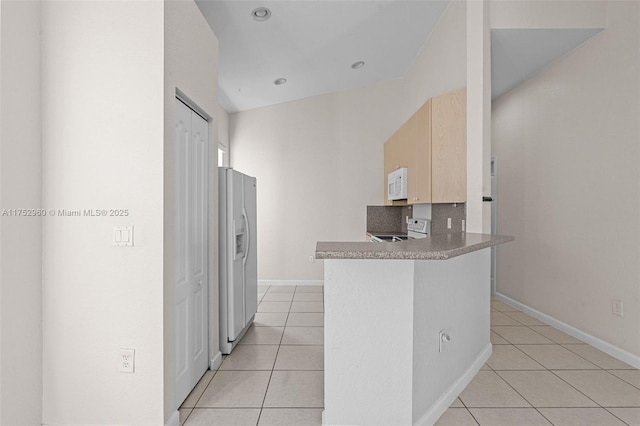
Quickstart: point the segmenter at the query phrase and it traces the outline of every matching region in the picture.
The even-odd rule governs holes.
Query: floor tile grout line
[[[581,355],[573,351],[569,348],[564,345],[560,344],[560,346],[579,357],[596,366],[598,368],[596,369],[604,370],[604,368],[593,362]],[[591,345],[586,344],[589,346]]]
[[[581,369],[575,369],[573,370],[549,370],[550,372],[575,389],[597,405],[600,408],[602,408],[608,411],[607,408],[621,408],[619,407],[607,407],[599,403],[578,389],[559,375],[555,374],[555,371],[580,371],[585,372],[598,371],[594,369],[589,370]],[[614,377],[627,383],[627,382],[614,375],[609,373]],[[640,407],[640,405],[636,407],[632,406],[628,408],[636,408]],[[601,369],[602,370],[608,373],[608,371]],[[595,406],[591,408],[596,408]]]
[[[270,384],[273,374],[273,369],[270,373],[269,379],[267,385],[263,399],[262,403],[259,409],[260,409],[256,423],[256,426],[260,423],[260,420],[264,406],[267,394],[268,394]],[[275,364],[275,359],[274,362]]]
[[[545,368],[540,369],[498,369],[492,368],[493,371],[498,372],[537,372],[552,371]],[[576,369],[565,369],[563,370],[554,370],[557,371],[580,371]],[[584,370],[587,371],[596,371],[594,370]]]
[[[553,345],[558,344],[545,336],[539,333],[533,329],[529,326],[524,324],[521,325],[514,325],[496,326],[499,327],[523,327],[527,328],[536,334],[545,339],[549,341],[550,343],[513,343],[511,344],[521,344],[542,345],[544,344],[549,345]],[[508,339],[499,334],[496,330],[492,330],[502,337],[504,339],[508,341]],[[495,326],[491,325],[490,324],[490,329]]]
[[[540,335],[553,343],[519,343],[513,345],[558,345],[564,348],[600,369],[604,369],[593,362],[584,357],[579,354],[572,351],[564,345],[583,345],[592,346],[585,342],[579,343],[564,343],[557,342],[548,337],[545,336],[538,332],[534,329],[532,327],[541,325],[533,325],[521,324],[528,328],[535,333]],[[490,324],[490,329],[495,333],[505,340],[509,341],[493,329],[494,325]],[[544,326],[548,326],[561,332],[563,332],[548,324],[544,323],[543,327]],[[521,310],[516,312],[522,312]],[[513,324],[511,327],[515,327]],[[509,327],[508,325],[505,326]]]
[[[321,410],[325,407],[309,406],[297,406],[293,407],[287,406],[275,406],[273,407],[266,407],[263,409],[268,410],[273,410],[277,409],[279,410],[288,409],[295,410],[293,409],[308,410]]]
[[[466,407],[464,407],[471,416],[478,426],[480,426],[480,423],[476,418],[469,408],[465,406]]]
[[[263,400],[260,407],[260,411],[258,415],[258,418],[256,422],[256,426],[259,424],[262,413],[266,399],[267,394],[268,394],[270,383],[272,379],[275,365],[279,351],[279,344],[278,346],[278,350],[276,351],[276,355],[274,359],[272,368],[269,375],[269,379],[267,383],[267,386],[264,393]]]
[[[280,372],[285,371],[295,371],[299,372],[312,371],[326,371],[323,369],[303,369],[298,368],[294,369],[278,369],[268,370],[264,369],[260,370],[261,369],[239,370],[223,370],[221,371],[228,372],[263,372],[276,371]],[[184,408],[202,408],[200,407],[181,407]],[[489,370],[485,370],[483,371],[487,371]]]
[[[532,357],[517,346],[518,345],[513,344],[512,346],[534,362],[541,367],[546,370],[548,370],[546,366],[543,365],[534,358]],[[531,370],[534,371],[541,371],[539,370]]]
[[[598,367],[599,369],[607,371],[608,369],[601,367],[594,362],[577,353],[573,351],[569,348],[566,346],[576,345],[580,345],[578,344],[560,344],[560,346],[561,346],[569,351],[574,354],[584,359],[590,363]],[[586,343],[583,345],[589,346],[601,352],[603,352],[605,355],[610,356],[610,355],[605,353],[606,352],[601,351],[593,346]],[[631,366],[628,366],[632,368],[618,369],[621,370],[637,370]],[[624,362],[616,359],[617,358],[611,357],[625,364]],[[610,369],[613,370],[617,370],[615,369]]]
[[[514,312],[512,311],[504,311],[506,312],[501,312],[502,314],[507,316],[509,318],[521,325],[525,325],[525,324],[515,318],[511,317],[508,312]]]
[[[235,406],[231,407],[199,407],[192,409],[195,410],[235,410],[239,409],[246,410],[258,410],[261,408],[254,406]]]
[[[563,343],[556,342],[551,339],[547,337],[547,339],[553,341],[555,345],[556,344],[560,346],[581,358],[600,369],[602,369],[601,367],[581,355],[576,353],[562,344]],[[528,328],[537,333],[538,332],[529,325],[527,325]],[[549,326],[557,330],[557,329],[549,324],[544,323],[546,324],[545,325]],[[583,342],[579,344],[584,344],[588,345],[587,343]],[[558,331],[562,332],[562,329]]]
[[[191,408],[192,410],[196,408],[198,403],[208,388],[210,386],[211,382],[219,370],[219,368],[215,370],[211,370],[207,369],[207,371],[213,371],[212,375],[207,384],[204,388],[202,392],[195,402],[193,407],[184,407],[187,408]],[[186,420],[185,418],[185,422],[186,424]],[[205,373],[206,375],[206,370]],[[203,376],[204,378],[204,373]]]
[[[571,354],[575,355],[584,360],[595,367],[596,368],[590,369],[592,370],[596,370],[600,369],[602,370],[603,368],[594,363],[589,360],[565,347],[562,344],[556,343],[553,345],[546,345],[549,346],[558,346],[565,349],[571,353]],[[583,368],[575,369],[570,369],[566,368],[564,369],[559,368],[553,370],[588,370]],[[525,345],[519,345],[522,346],[527,346]]]
[[[619,379],[633,387],[639,390],[640,390],[640,387],[632,383],[627,380],[616,375],[611,372],[611,371],[615,370],[616,371],[633,371],[635,370],[619,369],[604,369],[604,370],[616,378]]]
[[[501,376],[498,372],[494,371],[494,375],[495,374],[504,382],[526,402],[528,403],[531,408],[535,408],[535,406],[526,398],[505,379]],[[530,408],[528,407],[512,407],[515,408]],[[507,407],[502,407],[505,408]]]
[[[514,343],[508,342],[507,344],[525,346],[530,346],[534,345],[539,346],[555,346],[559,345],[562,346],[562,345],[555,343]],[[493,345],[504,345],[506,344],[504,343],[500,343],[496,344]],[[630,368],[626,370],[632,370],[636,368],[634,368]],[[602,367],[598,367],[599,369],[603,369]],[[589,361],[590,362],[593,364],[593,362]]]
[[[622,408],[620,407],[602,407],[604,410],[619,420],[624,424],[628,426],[630,426],[631,425],[619,417],[614,413],[609,410],[609,408]],[[634,407],[629,407],[632,408],[636,408]]]
[[[187,423],[189,418],[193,412],[195,408],[195,407],[189,408],[190,411],[189,412],[187,415],[187,417],[185,418],[183,423],[178,422],[180,423],[178,424],[182,425],[187,426]]]
[[[600,408],[604,408],[604,407],[592,398],[587,395],[575,386],[574,386],[563,378],[557,374],[556,374],[554,370],[550,370],[548,371],[554,375],[581,394],[585,396],[586,398],[594,403]],[[568,370],[571,371],[596,371],[594,370],[579,370],[575,369],[577,370]],[[564,371],[569,371],[567,370],[561,370]]]
[[[550,425],[555,426],[553,422],[546,417],[537,407],[530,407],[474,407],[472,408],[481,409],[503,410],[514,409],[519,409],[526,410],[533,409],[541,415],[545,420],[549,422]],[[472,416],[478,425],[480,425],[479,421],[477,420],[469,408],[468,410],[469,412]],[[550,408],[548,407],[541,407],[544,408]],[[562,408],[566,408],[564,407],[559,407]]]
[[[286,324],[287,324],[290,312],[291,306],[290,306],[289,310],[285,319],[285,323],[278,347],[269,378],[261,406],[256,425],[258,425],[263,411],[270,384],[278,357],[279,352],[282,345],[282,342],[286,328]],[[297,289],[297,285],[294,289],[294,296]],[[293,301],[293,296],[292,299]]]
[[[201,394],[195,402],[193,407],[185,407],[190,409],[189,413],[182,424],[186,426],[187,426],[187,422],[188,420],[191,416],[193,412],[197,407],[197,405],[210,385],[213,379],[219,370],[219,368],[212,372],[213,373],[207,384],[204,388],[202,393]],[[211,371],[213,370],[209,370],[207,371]],[[180,406],[179,409],[181,408]]]
[[[538,407],[534,407],[535,410],[546,420],[553,426],[555,426],[554,423],[541,412]],[[542,408],[549,408],[547,407],[539,407]]]

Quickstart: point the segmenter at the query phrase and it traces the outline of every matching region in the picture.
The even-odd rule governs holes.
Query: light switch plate
[[[133,246],[133,226],[113,226],[113,241],[112,245],[115,246],[122,247],[129,246]]]

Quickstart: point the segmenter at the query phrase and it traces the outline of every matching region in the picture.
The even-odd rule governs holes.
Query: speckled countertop
[[[444,260],[515,240],[513,236],[467,233],[459,233],[436,236],[422,239],[415,239],[399,242],[318,242],[315,255],[317,259],[397,259],[420,260]]]

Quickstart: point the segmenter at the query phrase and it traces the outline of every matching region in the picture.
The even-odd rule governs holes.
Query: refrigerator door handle
[[[246,209],[245,209],[243,205],[242,215],[244,219],[245,223],[246,235],[246,240],[244,257],[243,262],[243,266],[246,265],[248,257],[247,256],[249,251],[249,247],[251,239],[248,217]]]

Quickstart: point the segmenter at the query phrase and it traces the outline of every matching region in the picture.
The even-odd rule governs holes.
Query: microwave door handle
[[[245,222],[246,235],[245,254],[244,252],[243,266],[245,266],[247,261],[248,251],[249,253],[249,247],[251,239],[248,217],[246,209],[243,207],[242,215]]]

